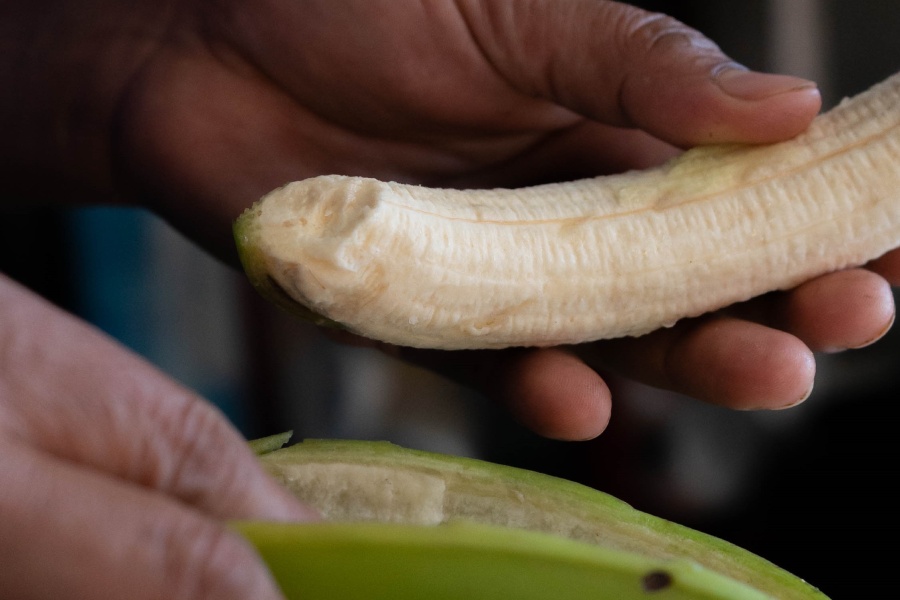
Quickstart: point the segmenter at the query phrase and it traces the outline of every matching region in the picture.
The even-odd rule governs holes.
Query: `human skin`
[[[253,550],[223,524],[228,519],[308,520],[316,517],[264,473],[242,438],[213,407],[98,331],[0,276],[0,460],[0,587],[7,598],[278,598],[277,594]]]
[[[0,71],[3,81],[0,156],[5,195],[19,202],[124,203],[149,207],[225,260],[234,260],[230,229],[233,219],[259,196],[288,181],[331,172],[443,186],[517,186],[651,166],[692,145],[725,142],[767,143],[790,138],[806,128],[821,106],[817,89],[804,79],[750,73],[723,55],[713,43],[675,21],[612,2],[520,0],[402,2],[349,0],[238,1],[0,0]],[[220,521],[239,517],[310,518],[309,512],[276,493],[228,424],[204,402],[106,339],[6,280],[1,280],[0,347],[0,443],[5,450],[0,473],[0,511],[22,517],[0,524],[0,562],[0,587],[26,599],[67,593],[76,597],[277,598],[262,569]],[[816,351],[854,348],[873,342],[887,331],[895,316],[890,284],[900,281],[897,252],[863,269],[848,270],[644,337],[567,348],[455,353],[383,348],[480,389],[541,435],[562,439],[587,439],[603,432],[613,403],[601,371],[615,373],[736,409],[778,409],[801,402],[813,387]],[[165,555],[181,557],[172,577],[155,579]],[[143,556],[128,542],[150,534],[150,554]],[[182,424],[183,414],[195,415],[201,425]],[[173,484],[164,466],[179,465]],[[134,551],[125,564],[114,549]],[[143,597],[129,585],[140,580]],[[177,536],[182,527],[199,535]]]

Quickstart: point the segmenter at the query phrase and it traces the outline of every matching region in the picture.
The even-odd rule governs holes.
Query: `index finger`
[[[219,518],[309,519],[315,516],[266,474],[241,436],[215,408],[97,330],[54,307],[7,279],[0,279],[0,377],[4,387],[0,431],[23,444],[177,498]]]

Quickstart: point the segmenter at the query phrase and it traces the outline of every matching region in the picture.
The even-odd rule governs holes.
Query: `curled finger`
[[[812,351],[796,336],[754,322],[727,316],[710,316],[705,318],[686,321],[638,338],[625,338],[581,346],[576,349],[591,364],[653,386],[678,392],[714,404],[744,410],[785,408],[798,404],[808,397],[814,385],[815,361]]]
[[[550,438],[565,440],[585,440],[599,435],[607,426],[610,418],[611,402],[610,390],[603,379],[570,350],[562,348],[538,348],[491,351],[444,351],[397,348],[393,353],[408,361],[430,369],[478,391],[501,404],[521,423],[540,435]]]

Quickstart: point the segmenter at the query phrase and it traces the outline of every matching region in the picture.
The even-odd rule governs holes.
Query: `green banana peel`
[[[264,466],[301,500],[319,509],[327,521],[315,524],[235,523],[235,527],[255,545],[289,598],[309,600],[482,598],[629,599],[635,598],[823,600],[826,596],[809,584],[760,557],[727,542],[637,510],[618,499],[580,484],[530,471],[475,460],[407,449],[384,442],[312,440],[259,455]]]
[[[685,560],[664,561],[535,532],[462,522],[430,527],[379,523],[291,525],[249,523],[238,526],[255,544],[289,599],[344,600],[358,599],[375,600],[498,600],[512,598],[519,600],[567,600],[592,599],[627,600],[647,597],[676,600],[706,599],[763,600],[769,595]]]
[[[287,431],[282,433],[272,435],[248,441],[251,450],[258,455],[264,455],[279,449],[286,445],[294,431]]]

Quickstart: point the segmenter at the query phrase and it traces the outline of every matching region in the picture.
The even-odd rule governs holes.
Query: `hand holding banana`
[[[291,296],[322,318],[397,347],[393,351],[479,386],[507,402],[520,419],[547,436],[588,438],[606,427],[610,393],[591,367],[611,369],[650,383],[735,408],[775,408],[797,404],[810,394],[815,370],[814,351],[858,347],[877,339],[891,324],[894,310],[887,282],[869,270],[847,270],[818,279],[812,277],[860,263],[892,246],[799,273],[782,271],[777,283],[762,283],[778,259],[741,263],[728,248],[749,252],[762,244],[768,224],[781,222],[783,247],[766,250],[769,257],[786,256],[781,264],[800,265],[809,247],[790,241],[788,211],[797,215],[816,202],[818,192],[804,185],[818,175],[794,180],[795,195],[748,192],[729,203],[700,202],[727,195],[731,188],[784,187],[786,177],[825,157],[828,138],[843,139],[833,123],[806,136],[825,140],[818,158],[798,158],[809,141],[786,145],[768,164],[762,151],[698,150],[647,177],[617,176],[596,185],[551,185],[509,192],[447,192],[340,177],[297,184],[242,220],[236,233],[252,278],[279,298]],[[793,139],[809,125],[819,107],[818,92],[809,81],[750,73],[731,63],[712,44],[677,23],[607,3],[575,3],[537,26],[515,12],[484,5],[463,12],[478,47],[475,57],[491,64],[490,78],[470,67],[464,79],[454,71],[471,56],[462,50],[418,53],[414,66],[402,61],[389,78],[408,80],[405,69],[442,74],[416,82],[421,95],[432,102],[414,111],[430,118],[402,138],[419,146],[434,127],[437,138],[425,140],[430,154],[441,148],[448,163],[436,163],[431,172],[394,172],[391,165],[366,164],[324,171],[441,187],[514,187],[655,164],[675,152],[671,145],[767,143]],[[639,338],[568,347],[564,344],[650,331],[771,290],[795,288]],[[528,350],[453,353],[409,350],[409,345],[450,349],[540,345]],[[394,83],[375,92],[380,101],[423,102]],[[392,119],[409,118],[409,113],[391,113],[388,119],[363,124],[367,131],[385,135]],[[595,35],[600,20],[625,28],[625,37]],[[388,36],[377,27],[359,44],[380,49]],[[466,142],[445,127],[452,119],[465,129]],[[575,11],[590,8],[594,17],[568,21]],[[579,40],[571,49],[553,42],[567,36]],[[299,248],[303,228],[315,242]],[[468,132],[475,121],[483,132],[474,140]],[[718,241],[704,239],[702,232],[716,228]],[[507,89],[495,93],[497,70]],[[481,138],[492,135],[490,153]]]
[[[794,78],[753,74],[734,64],[702,36],[671,20],[616,3],[596,0],[557,2],[426,2],[297,0],[279,3],[91,0],[8,1],[1,4],[4,52],[0,52],[4,87],[2,159],[5,193],[20,200],[131,201],[156,210],[216,252],[232,249],[231,223],[253,201],[289,181],[333,173],[441,187],[515,187],[651,167],[698,143],[776,143],[804,132],[820,108],[815,86]],[[305,516],[294,504],[270,499],[276,493],[249,458],[239,438],[191,395],[6,280],[0,284],[4,352],[0,359],[0,442],[3,446],[0,498],[6,519],[0,540],[0,587],[21,598],[55,597],[67,593],[88,597],[276,597],[263,569],[220,527],[223,517]],[[603,365],[631,377],[735,408],[771,408],[793,404],[808,395],[814,373],[813,351],[849,348],[873,342],[889,328],[895,312],[888,282],[900,282],[898,256],[890,253],[868,268],[837,272],[713,317],[685,321],[649,335],[570,348],[452,352],[390,348],[397,353],[478,387],[504,403],[523,422],[544,435],[567,439],[588,438],[601,432],[610,416],[610,391],[592,366]],[[178,430],[185,414],[204,427],[210,447],[190,450],[191,430]],[[148,532],[163,536],[138,549],[132,543]],[[123,402],[118,386],[129,385],[139,401]],[[235,493],[234,481],[250,477],[249,491]],[[172,441],[158,438],[164,427],[175,428]],[[226,473],[218,469],[223,454],[232,462]],[[48,560],[69,568],[45,569]]]

